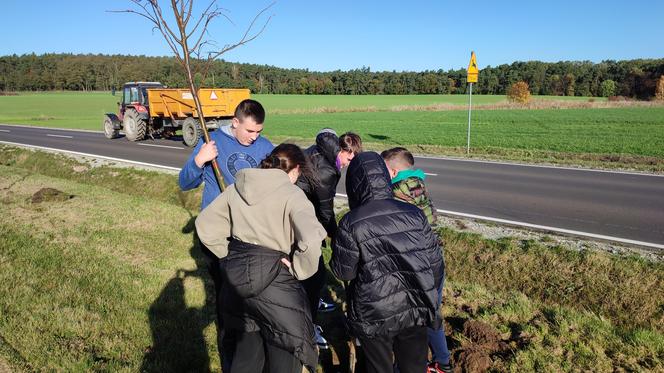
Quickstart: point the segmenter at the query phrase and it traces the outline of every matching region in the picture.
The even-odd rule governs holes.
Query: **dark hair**
[[[257,124],[262,124],[265,120],[265,111],[262,105],[257,101],[250,99],[245,99],[239,103],[235,110],[234,115],[237,119],[241,121],[248,117],[253,118]]]
[[[413,154],[405,148],[401,147],[396,147],[383,151],[381,154],[382,158],[388,163],[395,162],[402,164],[407,164],[408,167],[412,167],[415,164]]]
[[[352,132],[346,132],[339,137],[339,146],[342,151],[352,152],[353,154],[357,154],[363,152],[362,145],[362,141],[359,135]]]
[[[308,160],[301,148],[296,145],[287,143],[283,143],[274,148],[270,154],[266,158],[262,160],[259,166],[262,169],[280,169],[287,173],[299,165],[300,175],[304,177],[309,184],[314,185],[318,185],[318,178],[316,177]]]

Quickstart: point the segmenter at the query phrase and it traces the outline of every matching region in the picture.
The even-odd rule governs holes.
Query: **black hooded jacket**
[[[439,321],[437,306],[437,290],[444,276],[444,262],[437,238],[422,211],[415,206],[394,199],[386,166],[379,154],[372,152],[365,152],[356,156],[350,164],[346,178],[346,190],[351,211],[342,218],[333,245],[333,252],[330,264],[332,271],[338,279],[351,282],[346,294],[349,303],[348,320],[351,333],[357,337],[394,336],[404,329],[415,326],[436,326]]]
[[[225,329],[247,332],[260,332],[266,342],[291,353],[311,372],[315,371],[319,359],[314,342],[314,329],[304,288],[280,260],[287,257],[285,253],[236,240],[232,240],[229,245],[229,255],[219,262],[223,279],[220,300]]]
[[[337,185],[342,175],[336,165],[337,156],[340,151],[339,140],[336,134],[329,132],[322,132],[317,135],[315,144],[303,151],[309,160],[318,179],[318,185],[312,186],[302,177],[298,180],[297,184],[305,193],[314,206],[317,218],[326,230],[329,237],[333,237],[336,231],[336,221],[334,211],[334,198],[336,194]]]

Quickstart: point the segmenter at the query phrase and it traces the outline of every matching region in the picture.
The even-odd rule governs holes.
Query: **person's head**
[[[389,173],[391,178],[394,178],[400,171],[412,168],[414,165],[414,158],[412,154],[406,149],[402,147],[395,147],[382,152],[381,155],[385,162]]]
[[[339,137],[339,141],[340,151],[337,158],[340,168],[346,167],[354,157],[358,154],[362,152],[362,141],[359,135],[352,132],[346,132]]]
[[[245,99],[237,105],[231,124],[232,132],[238,142],[242,145],[248,146],[254,143],[259,136],[263,129],[263,125],[265,118],[265,111],[262,105],[257,101],[250,99]]]
[[[292,144],[285,143],[277,146],[272,151],[260,164],[260,169],[280,169],[287,173],[292,183],[295,184],[295,183],[300,175],[309,181],[315,181],[316,179],[306,157],[299,146]]]
[[[385,163],[379,154],[375,152],[369,151],[360,153],[351,161],[346,174],[345,188],[348,199],[349,207],[352,210],[372,200],[394,199],[394,195],[392,190],[390,177]]]

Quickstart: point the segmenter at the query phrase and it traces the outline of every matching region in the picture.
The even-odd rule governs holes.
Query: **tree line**
[[[305,69],[288,69],[265,65],[234,63],[220,60],[215,62],[206,77],[198,76],[198,84],[207,87],[236,87],[249,88],[253,93],[278,94],[342,94],[351,95],[374,94],[465,94],[467,89],[465,69],[433,70],[418,72],[402,72],[392,71],[372,72],[368,66],[347,71],[316,72]],[[26,54],[0,57],[0,91],[38,91],[65,90],[86,91],[119,89],[126,81],[159,81],[171,87],[186,87],[186,81],[180,67],[172,57],[159,57],[89,54]],[[505,64],[494,67],[488,66],[480,70],[479,81],[472,91],[481,94],[505,94],[512,84],[519,81],[526,81],[532,95],[585,96],[622,96],[643,99],[653,98],[659,77],[664,75],[664,59],[638,59],[619,61],[608,60],[597,63],[586,61],[563,61],[553,63],[534,61]]]

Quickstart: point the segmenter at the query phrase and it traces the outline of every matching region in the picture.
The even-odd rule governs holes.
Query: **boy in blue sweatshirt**
[[[194,189],[204,182],[201,210],[208,206],[221,192],[212,167],[211,160],[216,159],[225,183],[229,185],[234,183],[237,171],[250,167],[255,168],[271,152],[274,147],[270,141],[260,136],[265,118],[265,111],[261,104],[255,100],[247,99],[239,103],[235,111],[230,125],[224,126],[215,131],[210,132],[210,142],[206,144],[200,140],[179,174],[179,186],[184,191]],[[232,357],[235,347],[235,342],[233,336],[224,336],[224,331],[220,306],[217,302],[216,306],[217,316],[217,337],[218,349],[222,363],[223,371],[230,371]],[[215,300],[221,288],[221,280],[219,272],[219,259],[201,243],[200,247],[209,260],[209,271],[215,286]]]
[[[223,126],[218,130],[210,132],[210,143],[199,142],[179,174],[179,186],[184,191],[196,188],[205,181],[201,206],[201,211],[220,194],[220,189],[215,177],[211,162],[215,157],[226,185],[235,183],[235,174],[242,168],[256,167],[271,152],[274,147],[272,143],[260,135],[265,117],[265,112],[261,104],[254,100],[248,99],[241,102],[237,107],[231,125]]]

